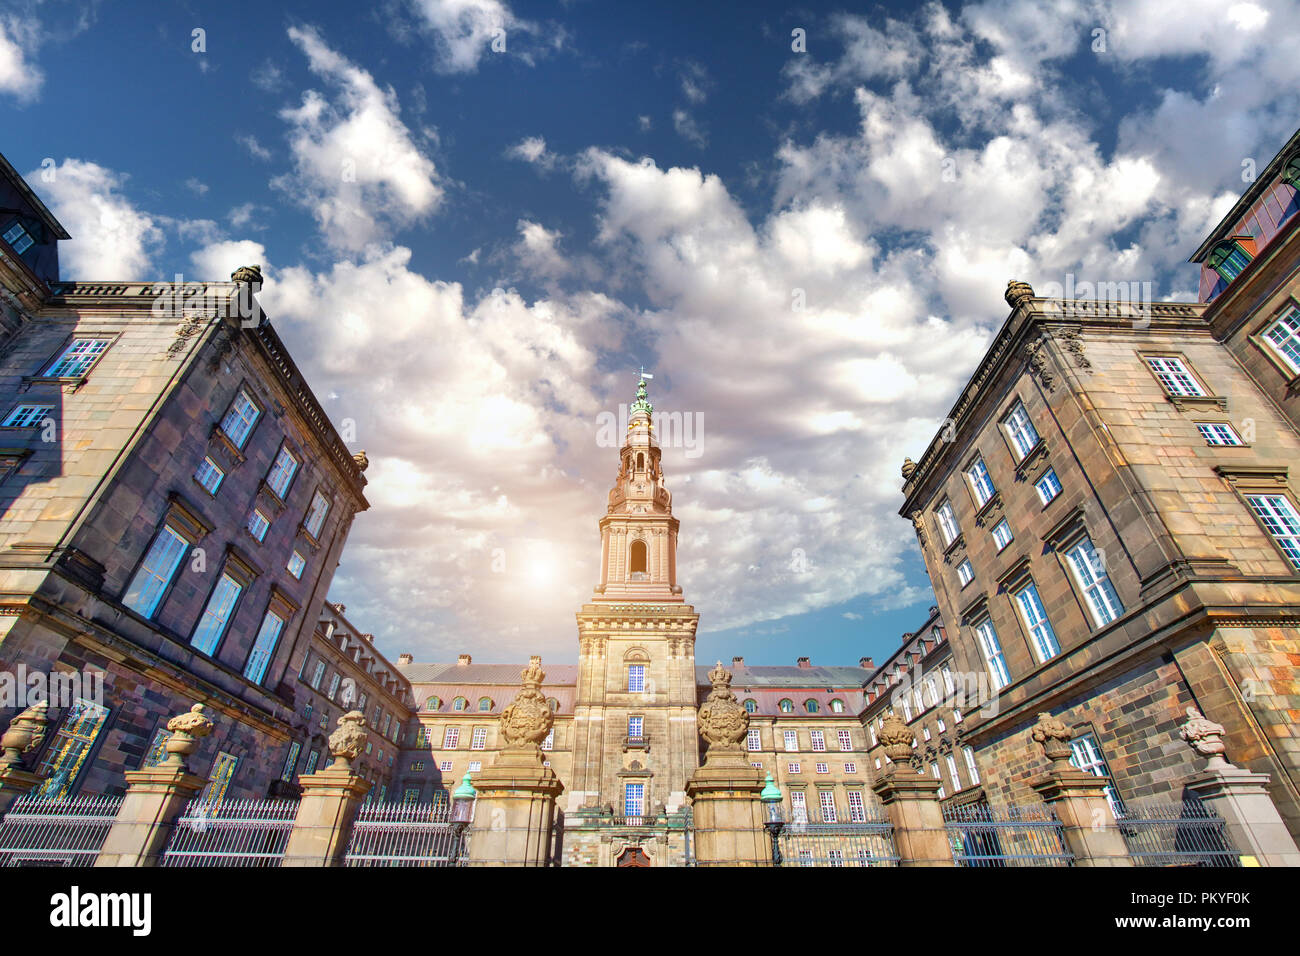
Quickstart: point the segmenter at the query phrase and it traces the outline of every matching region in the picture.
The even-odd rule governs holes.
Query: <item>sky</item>
[[[352,450],[367,450],[370,509],[357,517],[330,595],[392,657],[576,661],[575,611],[590,597],[599,571],[598,524],[618,463],[601,425],[631,401],[643,365],[657,410],[682,416],[663,461],[680,526],[679,583],[700,614],[697,658],[843,665],[890,655],[933,603],[910,523],[899,516],[902,458],[923,453],[1004,318],[1006,282],[1149,281],[1157,299],[1195,300],[1196,272],[1185,260],[1299,123],[1300,11],[1284,0],[1002,0],[905,6],[383,0],[379,4],[0,2],[0,147],[73,235],[60,246],[64,279],[226,279],[236,266],[261,263],[267,279],[260,301]]]

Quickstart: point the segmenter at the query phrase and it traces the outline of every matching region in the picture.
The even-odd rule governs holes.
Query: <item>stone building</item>
[[[123,774],[159,759],[167,719],[201,700],[218,725],[203,767],[213,795],[263,796],[280,777],[295,736],[295,685],[353,517],[365,507],[363,461],[354,460],[256,303],[261,271],[241,268],[232,282],[170,283],[62,281],[56,244],[68,235],[6,161],[0,169],[6,197],[0,223],[0,672],[62,675],[50,690],[52,725],[38,758],[46,793],[122,792]],[[24,703],[0,708],[0,721],[7,721]]]
[[[295,700],[297,706],[296,731],[281,772],[280,792],[296,788],[297,775],[310,773],[329,764],[328,737],[344,714],[354,710],[364,713],[370,735],[363,753],[353,762],[357,772],[372,785],[367,799],[382,802],[398,793],[391,782],[401,768],[397,757],[415,707],[410,683],[374,645],[372,634],[360,632],[345,616],[345,605],[325,602],[298,672]]]
[[[1012,310],[936,437],[917,462],[905,462],[902,514],[913,521],[948,635],[953,669],[979,682],[992,706],[966,711],[963,737],[978,753],[984,788],[994,803],[1032,799],[1027,780],[1042,766],[1028,733],[1037,713],[1048,710],[1074,726],[1075,765],[1111,777],[1113,805],[1144,798],[1176,798],[1195,761],[1176,733],[1189,705],[1226,727],[1228,748],[1237,764],[1272,775],[1271,794],[1293,832],[1300,832],[1300,749],[1295,730],[1300,712],[1300,524],[1295,467],[1300,458],[1296,388],[1300,366],[1295,138],[1192,257],[1203,264],[1203,303],[1041,299],[1024,283],[1010,282],[1005,296]]]

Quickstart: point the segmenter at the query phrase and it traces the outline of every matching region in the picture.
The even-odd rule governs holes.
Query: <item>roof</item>
[[[396,664],[395,668],[413,684],[439,683],[450,684],[521,685],[521,674],[528,664],[496,664],[414,663]],[[546,677],[542,686],[576,684],[578,665],[549,665],[542,664]]]
[[[0,155],[0,173],[6,177],[30,204],[39,217],[58,239],[66,240],[71,238],[67,231],[29,186],[23,178],[1,153]]]
[[[1209,233],[1188,261],[1198,263],[1204,260],[1215,243],[1225,236],[1226,231],[1237,223],[1281,174],[1283,162],[1300,146],[1300,130],[1297,130],[1274,156],[1262,171],[1258,173],[1254,181],[1217,225]]]
[[[830,687],[859,689],[872,672],[857,666],[759,666],[735,665],[727,668],[732,672],[732,687],[776,687],[822,689]],[[708,674],[712,666],[696,665],[697,685],[710,686]]]

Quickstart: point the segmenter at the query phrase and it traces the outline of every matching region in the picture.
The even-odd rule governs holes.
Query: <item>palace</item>
[[[1230,759],[1264,788],[1291,834],[1300,834],[1300,489],[1300,160],[1297,132],[1190,258],[1201,267],[1198,303],[1041,297],[1024,281],[1007,284],[1008,314],[929,447],[903,464],[900,515],[913,523],[936,603],[884,662],[821,666],[793,651],[793,666],[696,663],[697,613],[677,575],[678,527],[644,375],[621,429],[613,487],[598,519],[600,570],[591,598],[576,611],[577,664],[389,660],[326,594],[355,515],[366,509],[366,452],[352,452],[331,424],[254,298],[262,277],[255,266],[194,290],[217,314],[157,314],[151,282],[63,282],[56,244],[69,235],[8,163],[0,161],[0,670],[104,674],[101,698],[50,703],[50,731],[27,759],[45,797],[124,792],[124,772],[156,767],[169,740],[167,719],[203,702],[215,729],[191,760],[209,799],[293,797],[329,756],[328,735],[346,713],[354,736],[359,712],[368,735],[350,765],[376,803],[440,804],[463,782],[491,776],[506,748],[501,715],[526,685],[538,712],[553,714],[539,774],[562,785],[548,861],[568,865],[685,865],[704,755],[699,710],[713,689],[730,687],[749,719],[732,779],[766,779],[791,822],[854,823],[877,818],[877,786],[902,762],[930,778],[947,812],[1034,804],[1042,787],[1044,734],[1059,746],[1053,758],[1103,780],[1116,818],[1149,800],[1178,801],[1201,764],[1179,735],[1189,709],[1220,726]]]

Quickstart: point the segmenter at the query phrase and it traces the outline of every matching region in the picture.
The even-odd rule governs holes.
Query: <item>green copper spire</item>
[[[473,800],[477,794],[475,789],[471,783],[471,775],[467,772],[463,776],[461,785],[453,792],[453,798],[457,800]]]
[[[644,412],[648,418],[653,416],[653,406],[647,397],[646,380],[643,376],[639,381],[637,389],[637,397],[630,409],[630,414],[635,415],[639,412]]]
[[[763,802],[780,802],[783,798],[782,792],[773,779],[772,775],[768,773],[765,780],[765,785],[760,794],[760,800]]]

